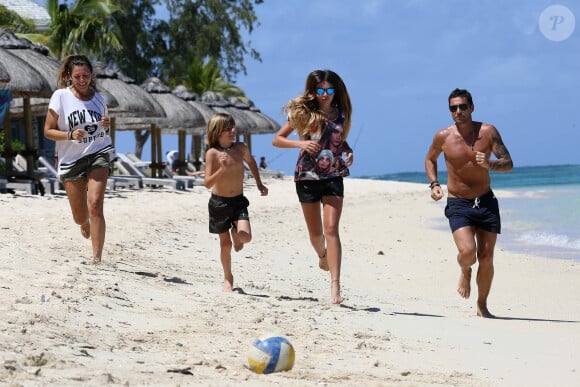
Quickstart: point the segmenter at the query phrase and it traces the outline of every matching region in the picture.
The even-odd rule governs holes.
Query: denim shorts
[[[71,168],[66,174],[60,176],[61,182],[69,181],[73,181],[82,179],[86,179],[91,171],[101,168],[107,168],[110,174],[112,170],[111,164],[109,160],[109,153],[96,153],[94,154],[88,155],[76,161]]]

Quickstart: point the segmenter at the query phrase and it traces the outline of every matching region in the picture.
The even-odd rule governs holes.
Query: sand
[[[496,272],[488,307],[498,318],[493,320],[476,317],[474,293],[465,301],[455,293],[459,272],[454,245],[442,213],[444,203],[433,203],[425,185],[354,179],[345,179],[345,206],[340,227],[344,252],[341,281],[345,303],[341,306],[330,305],[330,275],[318,269],[318,260],[309,242],[291,178],[265,180],[271,195],[262,198],[253,184],[246,185],[254,239],[241,252],[232,254],[236,293],[223,293],[218,239],[207,231],[208,190],[200,186],[183,193],[165,189],[120,190],[107,192],[105,203],[107,234],[102,265],[90,265],[91,243],[83,238],[72,220],[66,196],[0,195],[0,384],[15,386],[59,385],[138,385],[355,386],[576,386],[580,384],[580,264],[576,261],[554,260],[502,251],[500,235],[495,260]],[[257,376],[244,367],[246,355],[253,339],[271,333],[283,334],[294,344],[297,359],[292,371]]]

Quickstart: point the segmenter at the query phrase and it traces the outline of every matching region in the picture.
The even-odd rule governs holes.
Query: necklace
[[[234,145],[236,143],[232,142],[232,144],[230,146],[225,148],[221,146],[218,144],[216,145],[216,149],[217,148],[221,151],[226,152],[231,149]]]

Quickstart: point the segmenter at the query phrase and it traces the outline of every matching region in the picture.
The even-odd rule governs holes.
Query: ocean
[[[510,191],[505,195],[497,194],[499,202],[502,222],[502,233],[498,238],[496,250],[502,249],[530,255],[536,255],[551,258],[574,260],[580,262],[580,165],[556,165],[552,166],[518,167],[507,173],[491,173],[492,189]],[[424,172],[407,172],[364,177],[372,179],[422,183],[427,186],[428,183]],[[439,182],[446,184],[446,171],[439,171]],[[445,219],[446,230],[449,230]]]

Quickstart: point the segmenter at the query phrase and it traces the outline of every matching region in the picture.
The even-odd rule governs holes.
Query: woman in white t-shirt
[[[109,133],[109,121],[107,108],[103,96],[97,92],[92,65],[85,55],[72,55],[64,59],[60,70],[58,82],[61,88],[55,91],[50,100],[44,130],[45,137],[57,142],[58,168],[58,175],[66,190],[74,221],[80,226],[82,237],[91,238],[93,251],[92,263],[100,263],[105,237],[106,225],[103,212],[104,196],[111,167],[109,153],[114,151]]]

